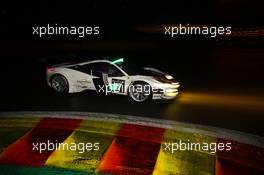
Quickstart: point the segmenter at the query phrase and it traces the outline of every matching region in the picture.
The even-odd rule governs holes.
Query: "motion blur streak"
[[[217,107],[237,109],[242,110],[258,110],[263,111],[264,109],[264,96],[260,96],[238,95],[219,94],[201,93],[187,93],[187,92],[182,94],[180,98],[178,99],[180,103],[190,104],[193,105],[202,105],[210,107]]]

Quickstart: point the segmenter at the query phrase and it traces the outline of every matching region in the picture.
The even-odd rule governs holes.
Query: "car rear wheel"
[[[144,82],[135,82],[129,89],[129,95],[131,98],[133,100],[137,102],[144,102],[150,100],[152,95],[151,86],[148,84]]]
[[[53,89],[54,90],[57,92],[62,93],[68,93],[69,89],[68,81],[67,80],[64,76],[60,75],[55,75],[51,80],[51,86]]]

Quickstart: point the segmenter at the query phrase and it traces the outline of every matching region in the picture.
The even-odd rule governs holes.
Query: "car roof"
[[[111,63],[111,61],[107,60],[93,60],[91,61],[87,61],[76,64],[79,65],[83,65],[93,63],[105,62],[106,63]]]
[[[64,63],[51,66],[54,67],[67,67],[76,66],[89,64],[94,63],[101,63],[99,62],[106,63],[110,63],[111,65],[111,61],[107,60],[90,60],[92,61],[87,61],[75,63]]]

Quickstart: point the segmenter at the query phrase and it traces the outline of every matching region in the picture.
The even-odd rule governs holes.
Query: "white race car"
[[[98,60],[83,62],[75,64],[65,64],[55,65],[51,67],[47,68],[47,73],[46,71],[48,85],[53,88],[56,92],[63,93],[71,93],[80,92],[86,90],[93,90],[99,93],[110,94],[117,94],[126,95],[130,97],[137,102],[141,102],[152,99],[171,99],[175,98],[178,94],[179,83],[171,76],[157,69],[148,67],[143,67],[145,68],[135,70],[130,68],[124,64],[124,60],[125,59],[121,58],[114,61],[104,60]]]

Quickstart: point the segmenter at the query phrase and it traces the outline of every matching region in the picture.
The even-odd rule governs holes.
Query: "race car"
[[[112,61],[105,59],[89,61],[71,64],[61,64],[48,67],[46,73],[48,85],[54,90],[59,93],[72,93],[81,92],[87,90],[92,90],[106,95],[115,94],[119,94],[129,96],[133,100],[137,102],[143,102],[149,100],[164,99],[174,99],[178,94],[178,89],[180,85],[172,76],[154,68],[149,67],[137,68],[132,68],[124,63],[123,57]]]

